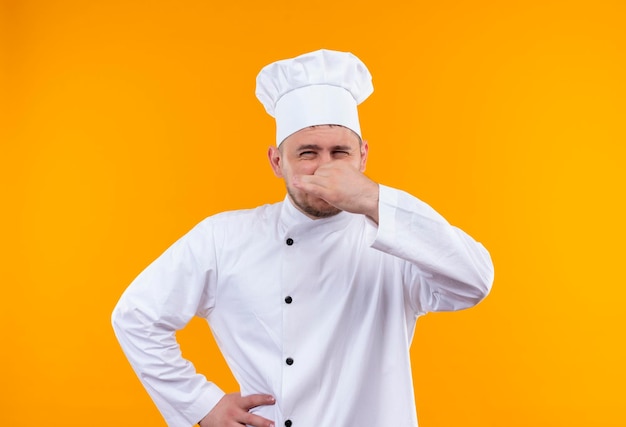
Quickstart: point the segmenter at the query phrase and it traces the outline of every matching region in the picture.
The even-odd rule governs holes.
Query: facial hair
[[[288,193],[292,201],[296,207],[311,217],[318,219],[326,218],[334,216],[340,213],[341,210],[329,204],[327,209],[321,210],[315,208],[305,201],[303,200],[299,200],[291,190],[292,189],[287,188]]]

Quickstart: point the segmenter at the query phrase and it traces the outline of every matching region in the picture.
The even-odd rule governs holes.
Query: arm
[[[425,203],[405,192],[376,184],[359,171],[338,162],[333,162],[320,167],[313,175],[297,176],[293,183],[302,190],[325,200],[339,209],[367,216],[373,223],[372,247],[408,261],[405,276],[414,310],[419,314],[431,311],[446,311],[463,309],[475,305],[489,293],[493,279],[493,266],[489,255],[485,248],[461,230],[448,224],[445,219]]]
[[[206,415],[224,395],[218,387],[197,373],[191,363],[183,358],[174,333],[185,326],[195,314],[206,315],[213,305],[215,280],[215,256],[211,238],[205,225],[201,224],[174,244],[135,279],[121,297],[112,314],[112,322],[115,333],[124,352],[137,375],[165,419],[170,426],[188,427],[196,423]]]
[[[440,215],[425,203],[407,193],[381,185],[379,200],[379,224],[373,240],[372,247],[408,261],[406,274],[410,289],[410,296],[416,313],[420,314],[430,311],[446,311],[457,310],[474,306],[489,293],[493,280],[493,265],[486,249],[459,228],[452,226]]]
[[[188,427],[200,423],[201,427],[217,427],[246,424],[256,427],[270,427],[273,422],[249,412],[250,408],[274,403],[274,397],[262,393],[242,397],[238,393],[226,394],[202,375],[197,374],[192,364],[183,358],[175,336],[176,331],[183,328],[195,314],[205,318],[214,306],[217,269],[215,248],[210,220],[206,220],[178,241],[139,275],[124,293],[113,311],[112,320],[115,333],[130,363],[169,426]]]

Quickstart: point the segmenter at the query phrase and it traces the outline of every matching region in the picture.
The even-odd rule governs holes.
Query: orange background
[[[2,245],[0,319],[2,324],[0,426],[156,426],[165,425],[123,356],[110,327],[110,312],[123,290],[138,273],[176,239],[209,214],[283,199],[283,183],[272,176],[265,154],[273,140],[274,124],[253,95],[256,74],[264,64],[322,47],[352,51],[367,64],[374,77],[375,93],[360,108],[363,131],[370,144],[369,177],[415,194],[487,246],[496,264],[496,281],[491,295],[475,309],[457,313],[429,315],[419,320],[412,352],[420,427],[626,426],[625,398],[626,368],[623,260],[625,234],[626,2],[619,1],[406,1],[368,2],[324,0],[314,2],[120,1],[2,1],[0,5],[0,156]],[[195,320],[179,335],[185,355],[204,373],[228,391],[237,390],[202,321]]]

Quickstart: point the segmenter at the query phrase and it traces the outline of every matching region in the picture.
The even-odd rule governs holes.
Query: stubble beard
[[[327,205],[328,207],[324,209],[319,209],[314,207],[310,204],[303,200],[297,198],[295,194],[288,188],[287,190],[290,198],[296,207],[311,217],[319,219],[331,217],[339,214],[341,210],[331,205]]]

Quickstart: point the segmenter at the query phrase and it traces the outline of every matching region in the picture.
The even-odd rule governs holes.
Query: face
[[[322,125],[303,129],[291,135],[281,143],[280,148],[274,147],[269,148],[268,155],[272,168],[276,176],[285,180],[289,197],[297,208],[311,218],[315,219],[328,217],[338,214],[340,210],[321,199],[297,189],[292,185],[293,177],[303,175],[313,175],[320,166],[330,162],[343,162],[361,172],[365,171],[368,147],[366,142],[360,143],[359,137],[346,127]]]

